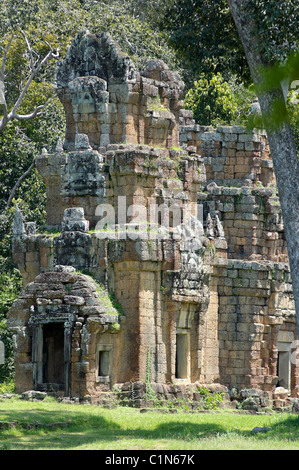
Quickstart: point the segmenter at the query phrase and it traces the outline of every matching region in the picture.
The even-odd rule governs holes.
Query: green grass
[[[68,422],[70,426],[53,429],[41,427],[35,430],[28,430],[18,427],[0,431],[0,448],[10,450],[162,450],[299,450],[299,417],[288,414],[257,415],[237,414],[226,411],[188,414],[181,411],[175,414],[163,414],[156,411],[143,413],[135,409],[122,407],[111,410],[89,405],[70,405],[58,403],[51,399],[41,402],[28,402],[15,399],[0,402],[0,422],[17,421],[23,423],[39,423],[44,426],[49,423]],[[272,428],[269,432],[252,435],[251,431],[256,426]]]

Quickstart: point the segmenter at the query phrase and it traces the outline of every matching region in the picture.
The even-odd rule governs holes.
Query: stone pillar
[[[41,324],[32,327],[32,352],[33,374],[33,387],[36,391],[38,384],[43,383],[43,328]]]

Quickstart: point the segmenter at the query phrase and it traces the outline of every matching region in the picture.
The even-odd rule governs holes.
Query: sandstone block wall
[[[245,186],[238,188],[234,187],[218,186],[214,183],[207,186],[207,192],[206,199],[202,201],[206,208],[207,213],[218,213],[223,225],[228,245],[228,257],[232,259],[269,260],[280,262],[288,262],[288,258],[286,242],[284,233],[282,216],[280,208],[279,200],[274,187],[255,187]]]
[[[221,383],[231,387],[232,382],[239,388],[259,388],[275,395],[275,387],[280,384],[282,366],[279,357],[280,352],[288,351],[288,355],[285,378],[288,374],[288,388],[295,397],[298,389],[298,368],[290,359],[296,345],[292,342],[296,336],[295,314],[287,250],[282,217],[275,181],[273,165],[265,132],[260,130],[249,131],[244,126],[220,126],[216,129],[195,125],[191,111],[180,110],[180,143],[183,148],[194,149],[203,157],[206,173],[206,184],[198,196],[203,205],[204,219],[210,214],[218,216],[222,223],[227,245],[227,259],[215,259],[212,278],[217,286],[218,306],[219,374]],[[280,344],[279,336],[289,338]]]
[[[194,397],[197,385],[256,388],[273,395],[277,385],[285,386],[294,397],[297,393],[298,368],[290,359],[296,334],[294,306],[283,223],[267,139],[263,131],[247,131],[243,126],[223,126],[215,129],[195,125],[192,113],[183,109],[183,82],[160,61],[149,61],[144,71],[137,71],[131,60],[122,53],[109,35],[82,33],[75,39],[57,73],[57,89],[66,114],[67,129],[65,142],[49,154],[45,149],[35,163],[47,186],[47,226],[42,228],[23,224],[21,214],[17,210],[14,228],[14,260],[23,275],[24,291],[9,313],[9,321],[16,338],[16,373],[18,390],[29,388],[55,389],[68,395],[96,400],[116,384],[124,389],[141,390],[145,382],[152,382],[155,389],[168,396],[172,387],[174,394],[186,395],[188,385]],[[55,377],[52,366],[54,360],[66,364]],[[41,359],[41,350],[48,359]]]
[[[275,176],[268,143],[265,131],[259,130],[249,131],[243,126],[220,126],[216,129],[195,124],[190,118],[190,111],[181,110],[180,143],[182,147],[195,147],[197,152],[204,158],[206,169],[208,182],[214,182],[219,185],[232,186],[236,187],[251,184],[259,184],[266,186],[275,184]]]
[[[270,392],[277,383],[277,336],[279,331],[291,331],[295,338],[296,330],[295,315],[290,274],[288,265],[283,263],[247,261],[237,260],[228,260],[226,267],[214,267],[213,276],[217,276],[217,280],[219,300],[219,327],[220,371],[221,383],[228,385],[234,382],[238,388],[258,388]],[[292,384],[292,390],[296,389],[298,385],[298,371],[293,367]]]

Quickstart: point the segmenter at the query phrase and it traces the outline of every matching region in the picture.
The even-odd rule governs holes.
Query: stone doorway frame
[[[39,386],[43,384],[43,326],[47,324],[56,323],[63,323],[64,333],[64,374],[65,378],[64,387],[64,393],[66,397],[70,397],[71,387],[71,354],[72,332],[75,320],[75,315],[70,313],[60,314],[56,316],[49,314],[36,314],[36,313],[30,316],[29,325],[32,329],[32,353],[33,375],[33,388],[36,390]]]

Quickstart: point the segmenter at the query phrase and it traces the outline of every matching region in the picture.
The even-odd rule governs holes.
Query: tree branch
[[[8,52],[11,46],[14,35],[12,34],[7,46],[4,48],[0,47],[3,51],[3,56],[0,71],[0,78],[4,83],[5,75],[6,77],[5,72],[7,57]]]
[[[16,113],[13,114],[13,119],[24,120],[29,120],[41,115],[42,114],[41,110],[46,106],[46,102],[44,105],[40,105],[31,113],[24,115],[23,115]]]
[[[10,207],[14,196],[16,191],[22,182],[27,176],[35,165],[35,157],[34,159],[27,171],[23,173],[23,174],[18,180],[13,188],[8,200],[7,204],[7,208],[9,208]]]
[[[31,113],[25,115],[19,114],[15,112],[14,113],[12,118],[14,119],[23,120],[29,120],[39,116],[42,114],[43,114],[43,110],[47,105],[50,101],[54,99],[54,95],[53,97],[49,98],[44,104],[37,106],[35,110]]]
[[[33,52],[32,48],[26,35],[22,30],[21,33],[26,43],[27,49],[29,54],[29,58],[31,73],[12,109],[9,113],[5,97],[5,88],[4,91],[4,97],[3,108],[4,106],[3,116],[0,122],[0,133],[5,128],[8,122],[14,119],[27,120],[34,118],[40,115],[42,110],[49,101],[49,100],[44,104],[39,106],[31,113],[25,115],[19,114],[17,112],[21,105],[33,80],[44,66],[52,59],[56,59],[59,58],[59,48],[54,52],[52,46],[45,41],[50,49],[44,58],[38,63],[38,60],[34,62]],[[13,35],[4,51],[0,72],[0,77],[4,84],[5,72],[5,67],[7,59],[7,54],[12,42],[14,36]]]
[[[33,57],[33,52],[30,44],[26,35],[22,29],[21,32],[21,33],[26,43],[28,52],[29,52],[30,60],[30,66],[33,71],[35,68],[35,63]]]
[[[12,33],[11,36],[6,47],[5,48],[1,47],[3,51],[3,56],[0,71],[0,78],[1,86],[2,90],[0,91],[2,99],[0,103],[3,107],[3,117],[0,122],[0,131],[5,127],[9,119],[8,118],[8,109],[6,100],[5,95],[5,83],[6,73],[5,75],[6,64],[8,52],[11,46],[14,35]]]
[[[51,51],[48,52],[48,53],[35,69],[33,69],[27,81],[14,106],[13,107],[12,111],[8,114],[9,119],[13,119],[15,117],[16,113],[22,102],[31,83],[36,76],[44,65],[50,60],[53,58],[57,58],[59,57],[59,53],[58,51],[56,55]]]

